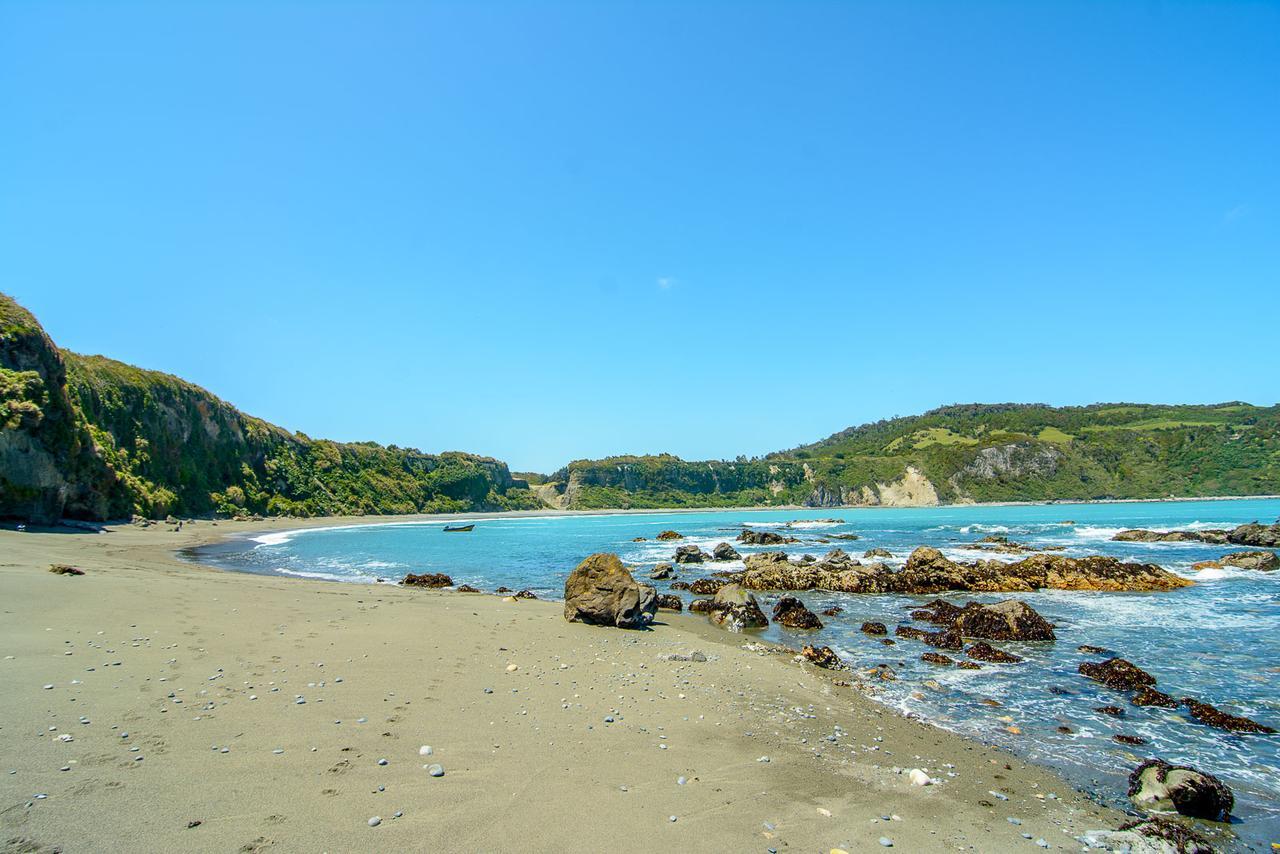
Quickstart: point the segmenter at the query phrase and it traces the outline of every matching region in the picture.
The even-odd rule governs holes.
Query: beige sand
[[[815,668],[743,648],[744,638],[712,629],[699,617],[668,617],[648,633],[566,624],[556,603],[247,575],[194,566],[175,559],[173,550],[235,531],[281,527],[279,523],[198,523],[178,531],[125,526],[102,533],[0,533],[0,843],[5,851],[611,851],[878,851],[882,835],[904,852],[1037,850],[1021,833],[1076,850],[1070,834],[1117,825],[1122,818],[1088,802],[1057,777],[985,747],[890,713]],[[916,788],[892,767],[926,769],[943,784]],[[67,578],[47,572],[50,563],[74,563],[88,574]],[[707,662],[672,662],[664,655],[705,651]],[[433,779],[422,767],[441,762],[446,776]],[[836,745],[823,740],[838,725],[847,733]]]

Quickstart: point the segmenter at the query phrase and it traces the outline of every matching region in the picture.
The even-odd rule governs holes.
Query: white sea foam
[[[289,569],[284,567],[276,567],[274,571],[291,576],[352,583],[363,583],[372,584],[377,582],[375,578],[355,573],[347,574],[328,573]]]
[[[267,546],[276,545],[281,545],[290,541],[295,534],[299,533],[299,531],[287,531],[283,532],[274,532],[263,534],[250,538],[252,542]]]

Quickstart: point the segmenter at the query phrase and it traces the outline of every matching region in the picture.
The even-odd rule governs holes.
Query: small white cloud
[[[663,290],[669,290],[678,282],[674,277],[664,277],[666,276],[657,278],[656,283],[659,288]]]
[[[1245,204],[1241,204],[1234,207],[1225,212],[1223,218],[1225,223],[1232,223],[1248,214],[1249,210],[1249,206]]]

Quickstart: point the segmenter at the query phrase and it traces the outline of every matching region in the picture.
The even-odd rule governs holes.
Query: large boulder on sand
[[[1036,641],[1056,639],[1052,625],[1027,604],[1018,600],[1007,600],[991,605],[969,603],[955,618],[954,624],[963,636],[995,640]]]
[[[564,613],[566,620],[628,628],[640,628],[652,621],[657,608],[656,591],[652,586],[637,583],[615,553],[598,553],[590,556],[577,566],[566,580],[564,595]]]
[[[737,584],[726,584],[718,589],[714,597],[710,617],[713,622],[731,631],[740,631],[744,629],[768,626],[768,620],[754,596]]]
[[[408,573],[401,582],[403,586],[414,586],[432,588],[452,587],[454,583],[451,577],[443,573],[426,573],[418,574]]]
[[[1146,809],[1171,806],[1182,815],[1213,821],[1226,821],[1234,805],[1233,792],[1216,777],[1190,766],[1172,765],[1160,759],[1149,759],[1133,770],[1128,779],[1128,795],[1135,805]]]

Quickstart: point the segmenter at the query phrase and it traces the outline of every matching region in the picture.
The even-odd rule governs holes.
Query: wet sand
[[[182,562],[174,552],[231,534],[287,527],[278,521],[109,528],[103,532],[0,532],[0,841],[6,851],[437,851],[782,851],[879,850],[882,836],[902,851],[1031,851],[1041,837],[1053,848],[1079,849],[1075,834],[1117,826],[1125,817],[1092,804],[1049,771],[885,710],[824,671],[748,647],[751,638],[715,630],[699,617],[666,614],[651,631],[633,632],[565,623],[558,603],[232,573]],[[923,768],[940,783],[920,788],[894,769]],[[47,572],[51,563],[75,564],[87,574],[73,578]],[[360,521],[328,519],[286,524],[293,527]],[[668,660],[698,650],[706,662]],[[423,765],[441,763],[445,776],[431,777]]]

